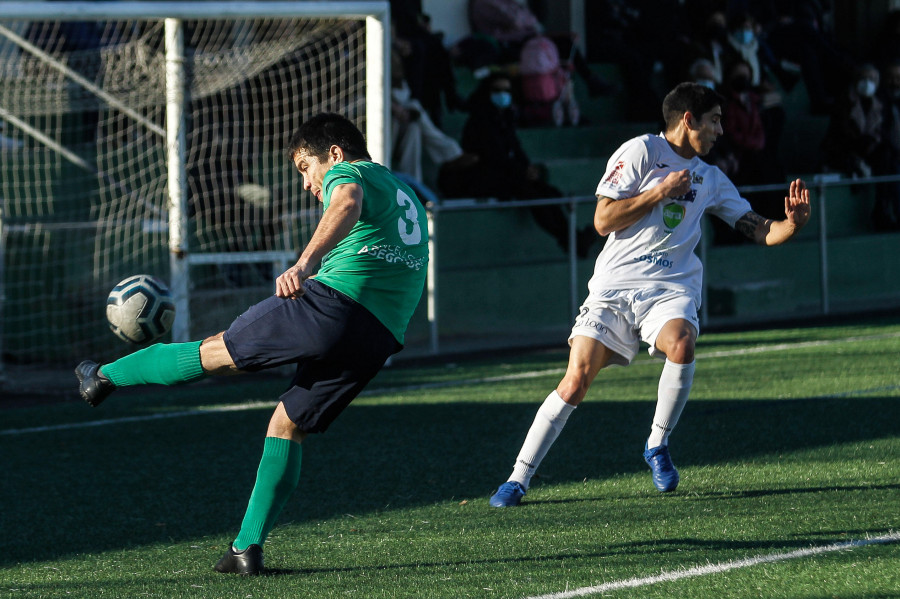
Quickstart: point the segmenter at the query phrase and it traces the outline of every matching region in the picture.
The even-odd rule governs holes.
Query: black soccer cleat
[[[225,573],[229,573],[249,576],[262,574],[263,568],[263,551],[259,544],[253,544],[242,551],[236,551],[232,545],[230,545],[224,556],[217,562],[214,568],[216,572]]]
[[[93,407],[97,407],[101,403],[116,389],[115,385],[106,377],[100,371],[100,365],[90,360],[85,360],[78,365],[75,370],[75,374],[79,381],[79,393],[84,400]]]

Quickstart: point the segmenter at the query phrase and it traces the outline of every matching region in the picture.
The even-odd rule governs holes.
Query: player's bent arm
[[[751,211],[742,216],[735,224],[735,229],[739,231],[760,245],[772,246],[783,243],[795,235],[808,222],[811,212],[811,204],[809,191],[803,180],[798,178],[791,182],[789,189],[789,195],[785,197],[785,219],[778,221],[767,219]]]
[[[280,297],[291,297],[302,294],[302,284],[322,258],[347,236],[361,215],[363,196],[363,189],[359,184],[349,183],[336,186],[332,193],[328,208],[324,213],[310,241],[303,251],[297,263],[276,279],[276,295]]]
[[[654,205],[667,198],[682,196],[690,190],[691,181],[690,172],[686,170],[670,172],[661,183],[633,197],[616,200],[599,195],[594,217],[594,227],[601,236],[606,236],[613,232],[622,230],[632,225],[638,221],[652,209]]]
[[[599,195],[594,217],[594,227],[601,236],[606,236],[613,232],[622,230],[638,221],[651,210],[654,205],[667,197],[657,186],[632,198],[616,200]]]
[[[768,246],[780,245],[789,239],[801,228],[787,220],[777,221],[766,218],[750,210],[735,223],[735,229],[759,245]]]

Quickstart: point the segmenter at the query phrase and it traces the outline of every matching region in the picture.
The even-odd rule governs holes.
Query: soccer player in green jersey
[[[423,291],[428,255],[425,210],[412,190],[386,168],[371,161],[362,133],[347,119],[337,114],[320,114],[307,120],[289,140],[289,155],[304,181],[304,185],[324,206],[323,217],[296,264],[276,278],[275,294],[248,309],[225,331],[199,342],[157,344],[105,365],[85,360],[76,369],[82,397],[95,407],[118,387],[151,383],[169,385],[197,380],[206,376],[258,371],[291,363],[297,366],[290,387],[282,396],[270,420],[256,480],[239,533],[215,568],[218,572],[254,575],[263,571],[263,544],[282,508],[298,484],[302,456],[301,443],[309,433],[323,432],[381,369],[388,357],[402,349],[406,329]]]

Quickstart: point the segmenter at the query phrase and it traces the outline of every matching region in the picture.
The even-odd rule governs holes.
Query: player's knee
[[[279,403],[270,420],[267,431],[267,436],[292,440],[300,444],[307,434],[299,430],[297,426],[290,418],[287,413],[283,403]]]
[[[574,376],[568,376],[562,380],[557,388],[557,392],[562,399],[568,404],[577,406],[585,397],[590,386],[591,382],[585,375],[576,375]]]
[[[671,344],[669,349],[665,352],[668,359],[672,362],[680,364],[688,364],[694,361],[695,345],[694,340],[689,336],[682,336],[677,339]]]
[[[201,363],[204,371],[210,374],[232,374],[238,372],[236,368],[233,360],[224,342],[224,333],[220,333],[204,340],[200,346],[200,353]]]

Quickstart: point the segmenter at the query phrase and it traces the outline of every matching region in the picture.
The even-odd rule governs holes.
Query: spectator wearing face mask
[[[562,191],[546,181],[546,167],[532,162],[522,147],[516,128],[516,107],[513,100],[511,78],[503,73],[495,73],[482,81],[468,101],[469,116],[464,126],[461,144],[466,153],[478,156],[479,160],[462,176],[440,176],[438,185],[448,197],[493,198],[500,200],[531,200],[563,197]],[[537,225],[554,237],[562,250],[567,252],[569,241],[568,215],[560,205],[536,206],[530,209]],[[579,257],[586,257],[593,243],[600,239],[591,225],[587,225],[577,232],[576,249]]]
[[[843,96],[839,98],[832,113],[822,146],[824,157],[824,165],[826,170],[836,171],[851,177],[869,177],[873,175],[873,165],[881,158],[878,153],[882,140],[883,112],[883,104],[876,94],[879,85],[880,75],[878,69],[870,63],[864,63],[857,68],[851,84]]]
[[[397,53],[392,53],[392,86],[391,105],[393,146],[392,151],[392,166],[394,173],[428,201],[435,202],[436,197],[426,184],[432,182],[427,180],[422,156],[427,154],[431,161],[438,169],[438,178],[443,172],[449,176],[454,175],[478,160],[477,156],[465,154],[457,141],[445,133],[434,124],[428,113],[419,100],[411,97],[410,89],[404,75],[403,63]]]
[[[784,181],[784,175],[774,152],[769,150],[767,135],[764,122],[762,96],[751,84],[752,71],[751,66],[746,60],[738,59],[725,66],[724,80],[719,90],[725,101],[722,107],[724,132],[713,151],[704,159],[716,165],[738,186],[757,185]],[[769,218],[776,218],[783,209],[783,194],[779,192],[769,193],[752,193],[747,197],[754,211]],[[717,219],[711,219],[716,244],[743,243],[747,241],[745,236],[740,235]]]

